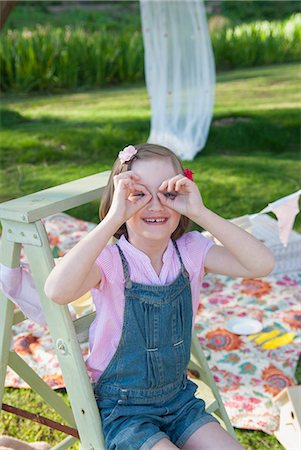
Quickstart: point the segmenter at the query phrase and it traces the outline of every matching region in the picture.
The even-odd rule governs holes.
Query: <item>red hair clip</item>
[[[193,172],[189,169],[188,168],[184,168],[184,170],[183,171],[185,176],[189,179],[193,181],[193,176],[194,172]]]

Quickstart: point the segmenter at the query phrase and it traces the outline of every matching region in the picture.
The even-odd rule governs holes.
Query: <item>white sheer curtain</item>
[[[152,111],[150,135],[147,142],[161,144],[170,148],[182,159],[191,160],[205,145],[212,117],[215,91],[215,69],[214,60],[208,28],[205,9],[202,0],[140,0],[145,56],[145,70],[146,82]]]

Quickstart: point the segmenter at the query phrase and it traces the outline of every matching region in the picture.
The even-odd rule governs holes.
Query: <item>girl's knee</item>
[[[204,425],[197,429],[190,437],[182,448],[184,450],[217,450],[215,449],[224,450],[245,450],[245,448],[239,444],[239,442],[232,437],[227,431],[223,429],[221,425],[215,422],[211,422]]]
[[[178,448],[168,439],[167,438],[163,438],[154,445],[150,450],[170,450]]]

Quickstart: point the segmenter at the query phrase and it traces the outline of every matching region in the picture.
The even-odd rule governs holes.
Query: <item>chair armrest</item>
[[[103,191],[109,179],[110,171],[106,171],[79,179],[53,187],[0,204],[0,219],[4,219],[27,223],[31,223],[53,214],[65,211],[100,198]]]

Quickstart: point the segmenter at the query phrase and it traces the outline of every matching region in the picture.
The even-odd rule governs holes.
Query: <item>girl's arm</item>
[[[118,228],[118,224],[110,217],[105,219],[99,224],[84,238],[69,251],[58,263],[53,269],[47,279],[44,288],[46,294],[50,299],[59,304],[66,304],[75,300],[84,294],[93,287],[97,287],[101,281],[101,273],[95,262],[97,258],[109,240]]]
[[[205,271],[236,277],[249,277],[247,278],[259,277],[268,275],[273,269],[274,265],[274,257],[271,251],[258,240],[250,234],[234,224],[222,218],[204,206],[198,187],[194,182],[182,175],[178,175],[163,182],[159,189],[158,195],[162,203],[171,208],[186,216],[200,226],[208,231],[221,242],[223,246],[213,245],[206,255],[205,266]],[[174,192],[176,197],[169,199],[162,195],[163,191]]]
[[[84,294],[90,289],[98,286],[101,281],[101,273],[96,263],[97,258],[104,248],[109,240],[126,221],[149,201],[151,196],[144,186],[137,184],[139,177],[131,171],[127,171],[114,177],[114,195],[110,209],[106,217],[84,238],[71,249],[59,262],[53,269],[47,278],[44,289],[47,296],[55,302],[63,305],[75,300]],[[144,196],[138,196],[134,194],[143,192]]]
[[[200,212],[199,216],[194,218],[195,223],[208,231],[221,242],[224,246],[216,245],[212,246],[208,252],[205,259],[205,271],[235,277],[245,277],[250,278],[266,276],[273,270],[274,264],[274,257],[271,251],[252,235],[229,221],[224,219],[210,210],[204,207]]]

